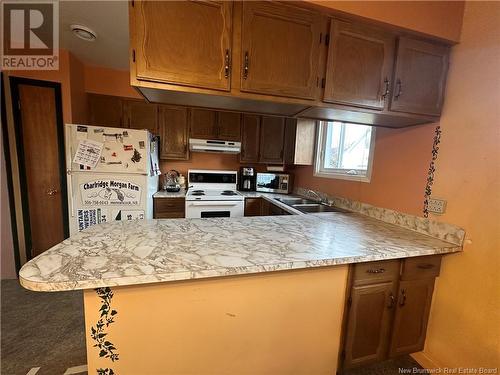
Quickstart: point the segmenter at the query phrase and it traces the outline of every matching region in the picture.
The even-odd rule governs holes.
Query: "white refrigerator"
[[[153,201],[152,196],[158,189],[159,162],[158,157],[158,139],[145,130],[140,130],[69,124],[65,125],[65,141],[67,177],[69,224],[71,236],[92,225],[114,220],[153,219]]]

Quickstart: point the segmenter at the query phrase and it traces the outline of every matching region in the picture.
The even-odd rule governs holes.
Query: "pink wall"
[[[130,84],[130,74],[128,70],[126,71],[94,66],[85,66],[85,91],[89,93],[136,98],[143,98]]]
[[[313,189],[334,195],[340,196],[416,215],[421,215],[424,191],[431,154],[435,125],[429,124],[400,130],[381,128],[376,128],[376,138],[371,183],[317,177],[313,177],[313,167],[295,167],[295,186]]]
[[[465,1],[351,1],[307,0],[312,3],[325,7],[364,17],[420,32],[432,35],[455,42],[459,42],[462,22]]]

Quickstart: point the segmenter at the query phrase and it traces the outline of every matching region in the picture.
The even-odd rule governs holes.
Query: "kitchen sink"
[[[294,197],[287,197],[285,198],[275,198],[276,200],[289,206],[303,213],[311,213],[334,212],[348,213],[350,212],[336,207],[330,206],[310,199]]]
[[[337,212],[348,213],[348,211],[334,207],[323,204],[315,203],[317,204],[304,204],[292,205],[292,207],[304,213],[311,213],[332,212]]]
[[[285,198],[274,198],[278,201],[290,206],[298,205],[311,204],[317,204],[319,203],[315,201],[310,199],[293,197],[287,197]]]

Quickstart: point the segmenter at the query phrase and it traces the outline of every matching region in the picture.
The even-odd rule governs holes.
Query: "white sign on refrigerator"
[[[101,153],[103,148],[103,143],[97,141],[86,139],[80,140],[74,157],[73,162],[74,163],[86,166],[91,168],[95,168],[100,158]]]
[[[100,179],[102,180],[89,181],[82,184],[80,186],[81,197],[83,205],[102,206],[133,206],[140,205],[141,199],[141,186],[138,185],[129,181],[124,181],[108,179]]]
[[[103,223],[108,221],[107,209],[96,208],[91,209],[77,209],[77,215],[78,231],[81,231],[93,225]]]

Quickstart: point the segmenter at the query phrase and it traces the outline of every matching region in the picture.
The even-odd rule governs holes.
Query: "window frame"
[[[348,174],[346,169],[331,169],[322,167],[324,164],[325,146],[327,135],[328,122],[340,122],[345,125],[350,125],[351,123],[340,121],[319,121],[319,127],[316,139],[316,147],[314,167],[314,171],[313,175],[317,177],[336,179],[365,182],[369,183],[371,179],[375,146],[376,128],[372,126],[370,141],[370,147],[366,174],[362,175]],[[358,124],[351,124],[355,126]]]

